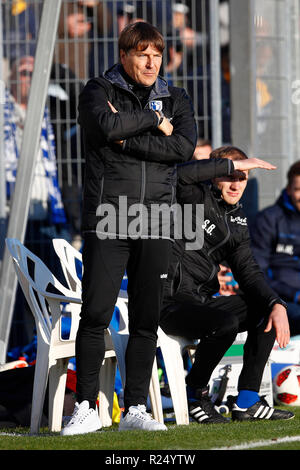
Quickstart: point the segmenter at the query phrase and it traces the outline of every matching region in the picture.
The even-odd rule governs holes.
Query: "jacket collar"
[[[107,80],[113,84],[118,86],[130,92],[132,92],[133,85],[127,82],[122,74],[122,65],[118,63],[111,67],[110,69],[103,73],[103,77]],[[166,80],[162,77],[158,76],[150,94],[149,101],[160,98],[170,96],[170,94]]]
[[[293,204],[285,188],[278,199],[277,203],[283,207],[285,209],[290,212],[296,213],[300,214],[299,213]]]
[[[233,205],[231,205],[225,202],[221,196],[221,191],[218,187],[211,183],[210,188],[215,198],[218,202],[220,204],[224,207],[227,213],[229,213],[242,208],[242,204],[239,202]]]

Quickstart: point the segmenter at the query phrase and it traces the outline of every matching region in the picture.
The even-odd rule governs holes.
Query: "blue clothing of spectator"
[[[251,233],[253,253],[258,263],[265,274],[269,284],[280,296],[288,305],[288,314],[290,325],[291,335],[296,335],[300,333],[300,213],[289,194],[287,189],[284,189],[275,204],[259,212],[251,229]]]

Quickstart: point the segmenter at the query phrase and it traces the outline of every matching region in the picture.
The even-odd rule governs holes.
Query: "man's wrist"
[[[275,304],[279,304],[281,305],[287,310],[288,307],[285,301],[278,297],[279,298],[274,299],[269,305],[271,309],[272,309]]]

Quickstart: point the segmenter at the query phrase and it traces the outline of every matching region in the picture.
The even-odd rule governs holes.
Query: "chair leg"
[[[175,413],[176,423],[179,424],[185,425],[189,424],[189,417],[186,392],[185,377],[183,362],[181,354],[180,345],[172,340],[170,340],[167,345],[161,345],[161,348],[166,369],[173,405],[173,408]]]
[[[99,416],[103,427],[107,427],[112,425],[113,402],[115,381],[116,370],[117,362],[116,357],[111,357],[105,359],[100,369],[99,378],[100,387],[99,394]]]
[[[125,357],[126,351],[129,335],[127,334],[120,334],[110,327],[110,331],[112,339],[113,345],[117,358],[118,365],[122,382],[123,388],[125,388],[126,372],[125,361]]]
[[[52,366],[49,371],[49,430],[52,432],[60,432],[62,425],[62,419],[64,402],[66,385],[67,373],[69,358],[65,358],[61,359],[58,359],[55,365]]]
[[[154,360],[151,379],[150,382],[149,393],[150,399],[153,418],[157,421],[163,424],[164,422],[162,404],[160,388],[158,376],[157,363],[156,357]]]
[[[38,347],[35,369],[33,390],[32,401],[31,418],[30,427],[30,434],[35,434],[39,433],[40,426],[43,409],[44,401],[48,378],[49,366],[48,350],[44,350],[44,354],[40,352]]]

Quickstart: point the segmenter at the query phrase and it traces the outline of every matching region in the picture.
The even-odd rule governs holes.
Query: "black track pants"
[[[188,385],[194,388],[201,388],[207,385],[213,371],[235,339],[238,332],[249,331],[244,348],[243,367],[239,378],[238,389],[245,389],[259,391],[264,369],[275,340],[275,333],[274,328],[268,333],[263,333],[266,325],[268,316],[265,312],[259,312],[257,306],[253,306],[242,295],[215,297],[204,304],[178,304],[165,306],[161,315],[160,325],[167,334],[184,336],[191,339],[201,339],[195,354],[195,361],[186,379]]]
[[[126,385],[124,393],[125,409],[132,405],[146,404],[154,359],[156,351],[157,331],[162,302],[163,286],[168,267],[172,242],[168,240],[153,240],[149,239],[127,240],[99,240],[94,232],[85,235],[83,254],[84,272],[82,282],[82,298],[83,302],[79,327],[76,342],[77,396],[79,403],[83,400],[95,401],[99,390],[98,378],[100,366],[103,360],[105,351],[104,336],[104,329],[108,327],[111,320],[123,276],[126,269],[128,278],[129,316],[129,330],[130,334],[126,354]]]

